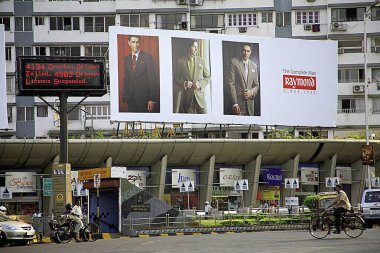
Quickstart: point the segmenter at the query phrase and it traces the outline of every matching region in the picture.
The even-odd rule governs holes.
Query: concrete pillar
[[[259,207],[260,203],[257,201],[257,197],[259,182],[259,178],[261,165],[261,161],[262,155],[260,154],[253,160],[244,166],[244,179],[247,179],[249,183],[249,190],[244,192],[244,202],[246,207]]]
[[[362,162],[363,161],[359,160],[351,164],[352,181],[351,188],[351,203],[353,206],[357,206],[361,201],[362,192],[364,191],[366,183],[365,184],[366,176],[366,170],[364,166],[363,167]]]
[[[200,170],[200,183],[199,187],[200,195],[199,193],[200,199],[200,206],[203,210],[205,205],[206,204],[204,204],[206,200],[210,202],[211,200],[213,186],[213,182],[215,165],[215,155],[212,155],[208,161],[201,165]]]
[[[281,166],[283,171],[283,178],[296,178],[298,177],[299,159],[299,154],[296,155],[296,156],[285,163]],[[295,195],[296,189],[285,189],[284,187],[284,193],[282,196],[282,203],[285,203],[285,197],[294,197]]]
[[[108,157],[105,161],[105,167],[112,167],[112,160],[113,162],[112,157]]]
[[[331,191],[335,190],[332,188],[334,187],[328,187],[327,189],[325,181],[326,177],[334,177],[336,173],[335,172],[336,164],[337,154],[334,154],[332,157],[324,161],[321,166],[320,169],[319,174],[320,172],[320,192]]]
[[[160,159],[157,163],[152,166],[152,174],[150,182],[150,185],[154,186],[151,191],[151,194],[156,197],[162,201],[164,201],[164,193],[166,176],[167,166],[167,155],[166,155]]]

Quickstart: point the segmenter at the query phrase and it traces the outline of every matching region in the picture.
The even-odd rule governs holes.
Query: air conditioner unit
[[[354,85],[353,88],[353,93],[364,93],[364,86],[362,85]]]
[[[331,22],[330,29],[332,31],[346,31],[347,29],[347,25],[339,22],[333,22],[332,24]]]
[[[190,5],[202,5],[203,3],[203,1],[201,0],[190,0]]]
[[[187,0],[177,0],[177,5],[187,5]]]
[[[311,30],[312,29],[312,25],[310,24],[305,24],[304,26],[304,30]]]
[[[86,126],[85,129],[86,132],[89,132],[94,130],[93,127],[89,126]]]
[[[239,27],[239,33],[243,33],[247,32],[247,27]]]

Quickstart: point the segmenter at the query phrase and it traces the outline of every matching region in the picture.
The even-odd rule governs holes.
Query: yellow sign
[[[88,180],[93,180],[94,178],[94,174],[100,174],[101,179],[106,178],[111,178],[111,168],[109,167],[105,167],[103,168],[96,168],[83,170],[79,170],[78,173],[78,179],[79,181]]]
[[[56,199],[57,197],[57,201],[62,201],[64,198],[63,194],[57,194]]]

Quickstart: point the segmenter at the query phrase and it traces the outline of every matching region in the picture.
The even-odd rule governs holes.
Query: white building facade
[[[367,76],[369,98],[368,102],[369,122],[372,137],[380,136],[380,9],[370,8],[374,1],[284,0],[245,1],[241,0],[103,0],[50,1],[46,0],[24,1],[2,0],[0,4],[0,21],[5,27],[6,55],[6,79],[9,129],[0,131],[1,138],[55,138],[59,136],[59,117],[44,101],[37,97],[17,97],[17,56],[27,55],[56,56],[105,56],[108,60],[108,26],[126,26],[153,29],[186,30],[225,34],[238,34],[271,37],[318,40],[338,40],[338,93],[337,128],[308,128],[285,126],[295,136],[310,134],[326,138],[343,138],[349,135],[364,136],[365,122],[365,101],[364,84]],[[88,137],[148,135],[157,137],[172,136],[168,128],[175,128],[175,134],[182,136],[246,138],[266,138],[277,126],[244,126],[194,125],[127,123],[110,122],[110,101],[109,93],[102,97],[88,98],[69,114],[69,135],[78,138]],[[55,97],[45,97],[51,106],[59,107],[59,100]],[[364,62],[364,32],[366,28],[367,63]],[[73,106],[82,98],[69,98],[69,106]]]

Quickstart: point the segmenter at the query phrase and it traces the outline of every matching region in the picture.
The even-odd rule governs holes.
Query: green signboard
[[[43,178],[43,196],[53,196],[53,182],[52,178]]]

